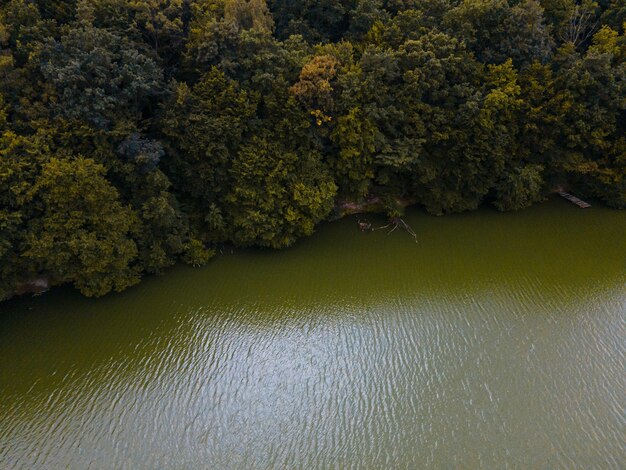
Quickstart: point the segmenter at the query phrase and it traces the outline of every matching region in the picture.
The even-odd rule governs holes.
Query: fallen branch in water
[[[372,230],[371,225],[371,224],[367,219],[363,220],[363,221],[359,219],[358,221],[359,227],[361,231],[365,231]]]
[[[388,235],[392,233],[400,227],[407,231],[414,239],[416,243],[418,242],[417,235],[415,231],[400,217],[393,217],[388,224],[380,227],[371,228],[371,231],[382,230],[387,229],[391,227],[391,229],[388,233]]]

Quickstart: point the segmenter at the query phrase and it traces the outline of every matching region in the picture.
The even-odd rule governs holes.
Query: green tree
[[[134,13],[134,21],[137,27],[157,54],[162,53],[163,49],[167,51],[164,55],[169,58],[176,53],[183,41],[183,0],[128,0],[128,9]]]
[[[524,105],[517,72],[512,65],[512,60],[500,65],[489,65],[485,81],[487,90],[479,118],[481,129],[480,135],[483,149],[493,166],[490,173],[497,177],[490,184],[495,186],[495,196],[494,205],[500,210],[519,210],[541,200],[544,187],[543,166],[532,162],[532,157],[525,146],[520,145],[521,123],[526,121],[523,115]]]
[[[607,4],[603,12],[600,20],[601,24],[609,27],[616,31],[620,31],[623,33],[625,29],[624,24],[626,24],[626,4],[621,0],[608,0]]]
[[[94,27],[86,23],[81,23],[67,32],[60,40],[49,39],[39,50],[37,59],[44,77],[54,86],[57,95],[54,107],[57,114],[65,118],[81,120],[101,128],[110,128],[116,121],[138,118],[150,99],[163,91],[162,71],[154,61],[134,48],[125,38],[106,30]]]
[[[411,170],[410,186],[420,202],[432,213],[438,214],[475,208],[486,194],[492,178],[494,161],[489,159],[484,147],[483,128],[480,124],[480,116],[483,93],[480,86],[482,70],[462,43],[446,34],[432,32],[416,41],[408,41],[398,52],[406,84],[403,91],[403,99],[411,111],[412,127],[419,129],[418,139],[419,147],[414,144],[410,150],[415,154]]]
[[[609,204],[619,207],[626,207],[626,146],[624,118],[626,110],[626,62],[622,59],[626,54],[626,43],[608,29],[602,29],[593,37],[593,44],[584,55],[578,54],[571,42],[561,49],[556,60],[559,68],[555,83],[563,105],[556,121],[559,136],[558,145],[563,150],[561,168],[573,179],[584,185],[590,193],[602,198]]]
[[[351,109],[344,115],[338,118],[332,137],[336,145],[335,158],[329,158],[341,192],[364,199],[371,191],[371,186],[375,176],[373,161],[376,145],[377,129],[371,118],[366,117],[361,108],[357,106]]]
[[[254,29],[262,32],[271,33],[274,27],[274,23],[265,0],[226,0],[224,10],[224,17],[226,21],[230,21],[234,23],[241,29]]]
[[[274,248],[280,248],[291,245],[300,237],[312,234],[315,226],[329,214],[333,206],[336,187],[329,173],[322,163],[320,154],[304,148],[296,150],[283,147],[270,135],[264,138],[255,137],[246,145],[242,147],[235,158],[231,171],[233,186],[226,198],[228,205],[228,214],[232,221],[231,237],[234,242],[243,246],[255,245]]]
[[[276,31],[278,38],[283,39],[295,34],[301,35],[310,42],[331,41],[339,40],[348,30],[350,26],[350,15],[357,4],[357,0],[304,0],[296,2],[289,0],[269,0],[269,5],[276,24]]]
[[[544,61],[548,59],[551,53],[552,45],[552,40],[543,19],[543,10],[537,0],[524,0],[511,7],[506,0],[463,0],[458,6],[448,11],[445,16],[444,23],[450,33],[464,40],[476,55],[479,61],[487,63],[503,63],[510,57],[516,65],[523,65],[535,60]]]
[[[36,200],[42,215],[30,221],[30,232],[26,244],[27,248],[23,255],[37,265],[39,271],[48,275],[57,283],[71,283],[84,294],[90,296],[103,295],[114,289],[120,291],[138,282],[139,276],[132,264],[137,255],[137,248],[131,237],[131,233],[137,222],[132,211],[120,203],[117,191],[106,180],[104,167],[87,158],[80,157],[73,159],[63,159],[53,158],[43,166],[41,173],[30,191],[30,197]]]
[[[114,168],[118,187],[123,188],[120,192],[124,201],[128,201],[137,215],[139,224],[134,238],[138,248],[138,258],[142,270],[150,273],[159,272],[171,265],[188,249],[191,239],[188,217],[183,213],[176,195],[171,192],[171,182],[159,167],[161,159],[166,155],[162,143],[134,133],[119,144],[115,154],[121,158],[121,162]]]
[[[225,228],[220,215],[223,198],[229,189],[230,181],[230,168],[232,161],[242,142],[256,109],[254,99],[235,82],[227,79],[221,71],[213,67],[192,89],[185,84],[177,85],[170,102],[166,105],[164,115],[161,123],[163,132],[168,138],[170,157],[167,162],[166,169],[171,176],[177,190],[194,201],[194,207],[201,219],[205,218],[216,240],[223,240]]]
[[[543,172],[544,168],[540,165],[527,165],[523,167],[517,167],[507,172],[501,180],[497,183],[495,188],[496,198],[494,204],[500,211],[517,210],[526,208],[534,203],[542,200],[542,194],[544,183]]]

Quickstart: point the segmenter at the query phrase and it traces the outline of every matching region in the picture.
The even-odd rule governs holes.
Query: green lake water
[[[626,469],[626,213],[599,207],[583,210],[559,199],[514,214],[487,210],[438,218],[411,209],[405,218],[418,234],[418,244],[404,231],[360,233],[354,217],[321,226],[313,237],[299,241],[293,248],[278,252],[255,250],[223,254],[203,269],[177,267],[124,293],[88,300],[69,289],[58,289],[37,298],[23,298],[0,304],[0,468],[322,469],[513,468],[554,469]]]

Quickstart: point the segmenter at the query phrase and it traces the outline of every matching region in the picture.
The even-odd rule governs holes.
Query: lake
[[[418,243],[404,231],[360,233],[355,216],[320,226],[315,235],[284,251],[247,250],[223,253],[203,269],[176,267],[163,276],[149,278],[133,289],[101,299],[87,299],[65,287],[36,298],[23,298],[0,304],[0,468],[132,468],[283,469],[495,468],[522,467],[553,469],[626,468],[626,213],[599,207],[583,210],[559,199],[518,213],[502,213],[489,209],[437,218],[412,209],[405,218],[418,235]],[[384,224],[383,217],[367,216],[375,226]]]

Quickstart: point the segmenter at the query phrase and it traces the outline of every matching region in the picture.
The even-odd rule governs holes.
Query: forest
[[[524,209],[562,187],[616,208],[626,208],[626,2],[621,0],[1,0],[0,11],[0,300],[28,290],[35,279],[44,279],[46,285],[72,285],[86,296],[99,296],[134,285],[146,274],[160,273],[179,261],[200,267],[224,246],[282,248],[313,232],[317,224],[336,216],[340,204],[379,200],[390,217],[400,215],[407,200],[435,215],[471,210],[487,203],[502,211]]]

